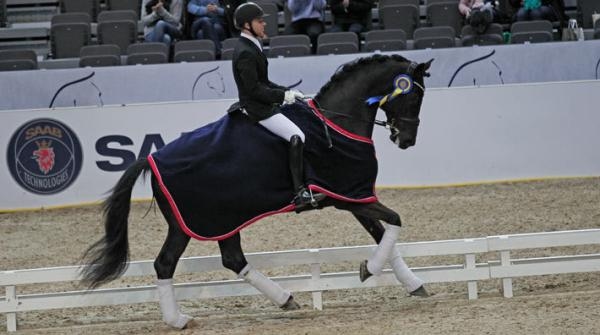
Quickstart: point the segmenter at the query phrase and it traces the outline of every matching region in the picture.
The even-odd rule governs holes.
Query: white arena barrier
[[[504,297],[512,297],[512,279],[527,276],[600,271],[600,254],[592,254],[540,257],[523,259],[511,259],[510,252],[514,250],[584,245],[600,245],[600,228],[586,230],[550,232],[496,236],[480,238],[404,243],[396,244],[405,258],[429,256],[458,255],[464,256],[464,263],[413,268],[414,272],[427,283],[467,282],[469,299],[477,299],[477,280],[502,279]],[[0,284],[5,290],[5,298],[0,301],[0,313],[6,314],[8,332],[17,331],[17,312],[82,307],[141,303],[158,301],[155,286],[146,286],[100,289],[89,291],[79,291],[17,295],[17,286],[29,284],[45,284],[78,280],[78,266],[61,267],[4,271],[0,272]],[[357,272],[322,273],[321,264],[332,264],[347,261],[360,261],[366,259],[376,245],[267,252],[247,254],[247,260],[257,268],[269,268],[296,265],[310,265],[310,273],[299,275],[272,278],[284,288],[293,292],[312,292],[314,309],[322,309],[322,291],[398,285],[392,271],[387,269],[381,276],[368,279],[365,283],[361,283]],[[175,292],[177,300],[254,295],[261,294],[242,280],[217,281],[175,284]],[[177,273],[192,273],[223,270],[220,256],[182,258],[178,265]],[[129,264],[125,277],[154,275],[153,261],[136,261]],[[489,252],[498,252],[500,260],[494,259],[484,263],[476,263],[476,255]]]

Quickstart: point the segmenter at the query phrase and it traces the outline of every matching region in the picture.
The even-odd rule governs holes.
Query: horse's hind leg
[[[393,247],[390,261],[394,273],[399,282],[402,283],[405,288],[410,295],[419,296],[429,296],[423,285],[425,283],[413,273],[404,261],[398,249]],[[385,228],[380,221],[359,215],[355,214],[354,215],[361,224],[369,233],[377,243],[380,243],[385,231]]]
[[[179,259],[188,245],[190,238],[180,228],[170,208],[166,199],[153,182],[153,187],[155,196],[160,209],[168,223],[168,234],[159,254],[155,260],[154,265],[157,275],[157,287],[159,298],[159,302],[162,314],[163,321],[170,326],[181,329],[185,328],[193,318],[180,312],[179,306],[175,298],[173,283],[173,275]]]
[[[240,233],[237,233],[228,238],[219,241],[219,245],[221,253],[223,266],[235,272],[239,278],[243,279],[254,287],[283,310],[293,310],[301,308],[294,300],[291,294],[257,270],[247,263],[241,247]]]

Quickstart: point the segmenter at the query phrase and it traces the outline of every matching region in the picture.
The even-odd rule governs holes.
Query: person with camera
[[[305,141],[305,135],[300,128],[280,112],[279,105],[296,103],[296,99],[303,99],[304,95],[300,92],[275,84],[268,79],[268,62],[262,48],[261,40],[266,37],[265,30],[266,23],[263,17],[264,13],[260,6],[252,2],[248,2],[239,6],[234,13],[234,21],[236,26],[241,32],[239,39],[234,50],[232,61],[232,68],[239,95],[239,103],[249,118],[289,143],[289,165],[292,177],[293,191],[296,196],[294,200],[297,210],[309,204],[316,205],[316,201],[321,200],[324,196],[320,194],[316,197],[308,191],[304,183],[303,166],[303,145]]]
[[[170,46],[175,39],[179,39],[182,35],[181,30],[182,0],[143,0],[141,8],[141,20],[144,25],[144,33],[145,41],[150,42],[161,42]]]

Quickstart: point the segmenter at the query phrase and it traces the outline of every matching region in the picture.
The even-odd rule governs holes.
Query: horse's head
[[[395,74],[393,81],[386,84],[386,95],[371,98],[367,100],[367,104],[378,104],[379,108],[385,111],[387,119],[386,125],[390,130],[390,140],[396,144],[399,148],[404,149],[415,145],[419,123],[419,115],[423,97],[425,92],[424,77],[429,75],[427,72],[433,59],[425,63],[410,63],[407,68],[403,73]]]

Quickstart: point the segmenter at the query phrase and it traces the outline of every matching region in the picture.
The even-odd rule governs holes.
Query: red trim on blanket
[[[156,163],[152,155],[148,155],[147,158],[150,164],[152,170],[162,192],[168,201],[172,211],[176,218],[181,229],[189,236],[195,239],[203,241],[216,241],[228,238],[247,226],[263,218],[271,215],[293,211],[295,208],[294,204],[287,205],[281,209],[264,213],[252,219],[247,221],[229,233],[223,235],[212,237],[204,237],[193,232],[186,224],[174,200],[165,184],[164,184]]]
[[[311,184],[307,186],[311,190],[318,193],[322,193],[327,195],[329,197],[339,200],[347,202],[358,203],[372,203],[377,201],[378,200],[376,196],[371,196],[366,198],[356,199],[349,198],[330,191],[319,186],[317,185]]]
[[[313,99],[309,99],[307,102],[314,112],[320,119],[325,121],[327,125],[342,135],[351,139],[371,144],[373,144],[373,139],[369,138],[352,133],[344,129],[337,125],[327,118],[319,111],[314,102]]]

